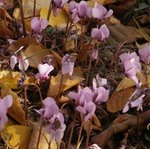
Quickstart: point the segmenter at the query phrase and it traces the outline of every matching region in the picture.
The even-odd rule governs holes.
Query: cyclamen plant
[[[85,18],[87,14],[87,10],[88,6],[86,1],[81,1],[80,3],[74,2],[76,1],[71,1],[69,4],[69,9],[71,13],[73,22],[76,23],[80,21],[80,19]]]
[[[103,41],[108,38],[110,33],[109,30],[105,24],[103,25],[98,29],[99,28],[93,28],[91,33],[91,37],[100,41]]]
[[[98,3],[96,0],[94,7],[90,7],[90,5],[87,9],[87,17],[90,18],[94,18],[99,20],[103,20],[111,16],[112,16],[113,12],[114,11],[110,9],[108,12],[107,9],[102,5],[98,4]]]
[[[44,64],[39,64],[38,67],[39,73],[36,74],[35,78],[40,80],[43,81],[47,80],[49,78],[49,74],[53,69],[54,71],[54,67],[53,66],[46,63]]]
[[[29,66],[29,62],[27,58],[26,57],[22,55],[22,52],[19,56],[13,55],[10,57],[10,65],[11,69],[14,69],[16,64],[18,63],[18,66],[20,70],[25,71],[26,71]],[[20,51],[24,48],[23,47],[22,45],[17,51],[19,52]]]
[[[41,19],[37,17],[33,17],[35,18],[32,18],[31,23],[31,28],[34,32],[38,34],[42,32],[42,30],[44,30],[48,25],[48,21],[45,19]]]
[[[44,126],[45,130],[50,134],[52,140],[53,139],[57,141],[60,141],[63,137],[66,126],[64,123],[64,117],[60,111],[59,108],[56,103],[54,99],[50,97],[48,97],[43,100],[43,105],[45,106],[39,110],[36,111],[41,114],[43,118],[44,123],[45,121]]]

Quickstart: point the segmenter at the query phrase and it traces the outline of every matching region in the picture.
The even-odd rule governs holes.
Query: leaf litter
[[[68,3],[63,6],[62,0],[60,4],[52,2],[25,0],[15,2],[6,0],[5,7],[0,6],[0,52],[1,56],[0,61],[0,76],[1,98],[7,95],[11,95],[13,99],[13,105],[7,110],[9,119],[14,119],[10,125],[9,122],[1,132],[1,139],[5,142],[0,142],[3,147],[26,149],[24,148],[34,148],[49,149],[62,148],[66,149],[73,148],[90,148],[90,145],[96,144],[101,148],[120,148],[124,145],[124,148],[148,148],[150,143],[148,142],[149,130],[145,127],[150,123],[149,114],[149,92],[150,80],[148,68],[149,68],[149,63],[142,62],[142,70],[136,79],[142,82],[138,93],[130,99],[132,95],[137,89],[137,82],[124,73],[124,69],[120,62],[120,54],[134,52],[138,53],[138,49],[145,48],[138,45],[149,42],[149,34],[144,31],[148,28],[149,17],[147,12],[149,3],[145,1],[140,4],[133,0],[131,1],[105,0],[93,1],[76,3],[72,9]],[[40,20],[48,19],[48,25],[40,32],[35,32],[35,28],[39,29],[45,24],[31,24],[32,17],[40,17]],[[143,111],[139,111],[134,108],[130,109],[132,103],[142,94],[146,95],[143,99],[142,107]],[[12,71],[10,68],[10,58],[13,54],[21,60],[22,69],[16,66]],[[90,8],[94,7],[92,17],[88,18],[90,14],[85,17],[83,9],[79,12],[80,6],[84,8],[88,7]],[[101,81],[97,79],[95,85],[93,81],[97,74],[101,77],[107,79],[107,85],[101,86]],[[103,16],[102,20],[94,19],[99,17],[94,11],[98,11],[99,7],[108,14]],[[45,64],[53,65],[54,69],[50,72],[45,68],[38,65]],[[128,114],[123,114],[122,112],[127,102],[130,102]],[[137,22],[130,19],[124,19],[133,11],[135,12],[134,17]],[[93,35],[93,40],[90,36],[93,27],[97,33],[103,35],[97,39],[97,34]],[[101,24],[107,24],[110,34],[107,40],[107,28],[100,29]],[[110,94],[108,99],[104,97],[103,90],[109,89]],[[26,72],[23,65],[26,59],[30,62]],[[107,11],[111,8],[114,12],[114,16],[107,18],[111,12]],[[107,10],[98,4],[105,4]],[[98,49],[98,53],[92,53],[94,49]],[[19,51],[17,50],[23,45],[23,50]],[[140,12],[146,12],[143,17]],[[68,95],[72,93],[73,100]],[[27,56],[24,61],[23,56]],[[42,76],[37,78],[37,74]],[[124,16],[122,20],[120,16]]]

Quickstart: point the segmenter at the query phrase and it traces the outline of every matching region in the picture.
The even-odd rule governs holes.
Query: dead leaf
[[[45,132],[45,131],[43,127],[42,132],[41,138],[40,140],[39,149],[48,149],[48,143],[51,141],[51,149],[57,149],[57,145],[55,141],[53,139],[53,141],[50,140],[50,136],[49,134]],[[37,149],[37,142],[39,133],[40,125],[39,123],[33,123],[33,130],[31,135],[31,139],[29,144],[29,148],[27,149]]]
[[[14,41],[13,44],[11,44],[8,48],[8,50],[15,52],[16,51],[22,46],[24,46],[24,48],[26,48],[30,45],[32,44],[33,45],[37,45],[38,44],[36,40],[37,39],[35,39],[32,37],[27,36],[27,37],[22,38],[18,39],[15,43]]]
[[[13,105],[9,108],[8,113],[11,117],[21,124],[25,124],[26,122],[25,117],[25,113],[20,103],[21,100],[20,99],[16,93],[11,90],[8,86],[4,85],[3,86],[2,88],[1,86],[1,96],[3,97],[7,95],[11,95],[13,98]]]
[[[23,75],[19,72],[15,71],[2,70],[1,72],[0,70],[0,86],[3,87],[5,85],[12,89],[17,89],[18,87],[18,81],[21,80],[22,76]],[[27,84],[35,82],[33,78],[26,77],[25,84]]]
[[[53,15],[53,13],[51,13],[49,21],[49,25],[53,26],[54,27],[59,27],[63,25],[61,24],[67,24],[68,19],[68,15],[66,11],[62,9],[59,9],[58,11],[58,15],[56,16]],[[48,9],[46,8],[42,8],[40,13],[40,17],[43,19],[47,19],[48,11]]]
[[[27,18],[34,16],[33,15],[34,0],[22,0],[22,2],[24,13],[24,17]],[[48,8],[49,6],[50,0],[46,0],[42,1],[40,0],[36,0],[36,16],[40,14],[40,13],[41,8]],[[15,12],[19,10],[15,10],[19,8],[17,8],[13,11],[15,11],[14,14],[14,15],[16,19],[20,19],[20,13],[17,13]]]
[[[38,64],[42,63],[43,57],[48,54],[49,54],[49,50],[45,48],[43,48],[39,45],[35,45],[31,44],[27,49],[26,48],[24,52],[23,52],[25,56],[26,56],[29,61],[29,65],[32,67],[37,68]]]
[[[106,102],[107,109],[108,111],[114,113],[122,110],[124,107],[129,98],[135,90],[135,88],[126,88],[125,90],[117,91],[116,91],[113,93],[112,94],[107,103]]]
[[[125,77],[119,84],[117,87],[116,91],[118,91],[133,87],[135,86],[135,83],[132,79]],[[146,77],[141,73],[137,74],[137,75],[139,79],[142,83],[142,86],[146,85]],[[150,80],[150,75],[147,76],[148,80]],[[150,86],[149,82],[147,82],[147,85]]]
[[[9,148],[17,149],[21,148],[22,149],[28,149],[28,146],[31,134],[31,130],[32,130],[31,128],[27,126],[17,125],[11,125],[7,127],[1,132],[1,136],[4,141]]]
[[[11,88],[16,89],[17,87],[18,80],[20,80],[22,75],[20,72],[16,72],[5,70],[1,71],[0,72],[0,83],[2,86],[5,85],[9,86]]]
[[[75,69],[73,74],[72,76],[66,75],[64,75],[63,80],[61,92],[62,90],[62,92],[67,90],[72,87],[78,84],[82,81],[84,80],[84,79],[81,74],[81,70],[79,69]],[[51,78],[51,80],[47,95],[47,96],[51,96],[53,97],[57,96],[59,92],[59,88],[62,74],[61,73],[60,71],[57,75],[57,76],[54,77],[53,75]]]
[[[5,37],[9,38],[13,38],[13,32],[6,26],[8,26],[8,22],[6,22],[2,19],[0,19],[0,33],[1,37],[3,37],[7,38]]]
[[[144,37],[140,30],[137,29],[133,27],[121,25],[110,25],[112,26],[108,26],[109,30],[110,30],[110,34],[109,41],[111,41],[112,44],[116,44],[125,42],[126,40],[126,43],[131,43],[135,41],[136,39],[140,38],[144,38]]]

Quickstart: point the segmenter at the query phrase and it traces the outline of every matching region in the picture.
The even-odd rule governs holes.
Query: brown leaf
[[[48,54],[49,54],[49,50],[45,48],[43,48],[39,45],[35,45],[31,44],[26,50],[25,48],[24,55],[28,58],[29,62],[29,65],[32,67],[37,68],[38,64],[42,63],[43,57]]]
[[[138,38],[144,38],[143,35],[140,30],[136,29],[137,28],[121,25],[115,25],[111,26],[108,26],[109,30],[110,30],[110,34],[109,41],[113,42],[112,43],[112,44],[116,44],[125,42],[126,41],[127,43],[131,43],[133,42]]]
[[[24,48],[26,48],[30,45],[32,44],[33,45],[37,45],[38,44],[36,40],[34,38],[27,36],[28,37],[21,38],[19,39],[8,47],[8,50],[15,52],[16,51],[22,46],[24,46]]]
[[[119,84],[117,87],[116,91],[118,91],[133,87],[135,86],[135,83],[132,79],[125,77]],[[139,79],[141,83],[142,81],[142,86],[146,85],[146,78],[142,73],[138,73],[137,76]],[[150,75],[147,76],[147,77],[149,81]],[[147,83],[148,87],[150,85],[149,82],[147,82],[148,84]]]
[[[2,138],[6,144],[7,144],[9,148],[17,149],[21,148],[22,149],[28,149],[29,142],[31,134],[31,130],[32,130],[30,127],[21,125],[10,125],[6,127],[1,133]]]
[[[8,27],[8,22],[5,22],[5,20],[0,19],[0,33],[1,37],[13,38],[13,33]]]
[[[122,110],[124,107],[129,98],[135,90],[135,88],[127,88],[127,89],[119,91],[115,91],[111,96],[106,104],[107,108],[108,111],[114,113]]]
[[[63,80],[61,92],[65,91],[74,86],[78,84],[85,79],[83,77],[82,79],[81,70],[77,69],[75,69],[73,74],[72,76],[66,75],[63,76]],[[53,75],[51,78],[51,80],[47,95],[47,96],[51,96],[53,97],[57,96],[59,92],[59,88],[61,80],[61,77],[62,75],[60,71],[57,75],[57,76],[54,77]]]
[[[1,88],[1,93],[2,97],[6,96],[7,95],[11,95],[13,98],[13,105],[9,108],[8,113],[11,117],[21,124],[25,124],[26,122],[25,117],[25,113],[20,103],[21,100],[20,99],[17,94],[10,89],[10,88],[5,85]]]

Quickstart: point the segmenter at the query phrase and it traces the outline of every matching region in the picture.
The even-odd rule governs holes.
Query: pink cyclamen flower
[[[143,102],[143,99],[145,96],[143,93],[139,98],[133,101],[128,101],[125,105],[123,109],[123,113],[125,113],[130,109],[128,108],[132,108],[137,107],[137,111],[141,110],[142,111],[143,110],[142,106]]]
[[[66,125],[64,123],[64,115],[63,117],[62,113],[59,112],[59,113],[53,115],[52,118],[49,119],[49,124],[46,128],[47,132],[50,133],[50,134],[53,140],[54,138],[56,141],[60,141],[63,137],[65,129],[66,129]]]
[[[75,92],[69,92],[68,96],[72,99],[74,99],[77,105],[82,105],[83,106],[85,102],[87,102],[92,101],[94,94],[90,88],[88,87],[86,87],[82,89],[79,87],[79,89],[77,93]]]
[[[102,78],[97,74],[95,78],[94,77],[92,83],[93,87],[94,91],[95,90],[100,87],[102,87],[106,85],[107,85],[107,79],[103,78]]]
[[[33,17],[35,18],[32,18],[31,22],[31,26],[32,30],[36,33],[41,33],[43,29],[44,30],[48,25],[48,21],[45,19],[40,19],[37,17]]]
[[[147,64],[149,64],[150,62],[150,43],[148,43],[143,47],[145,48],[139,49],[138,53],[139,52],[141,60]]]
[[[52,8],[54,16],[57,16],[57,9],[59,8],[63,8],[63,6],[69,1],[67,0],[53,0],[52,4]]]
[[[12,106],[13,102],[12,96],[10,95],[5,96],[3,99],[0,99],[0,131],[3,129],[5,124],[7,123],[8,119],[6,113],[7,115],[7,109]]]
[[[139,58],[135,52],[131,52],[133,53],[125,53],[120,55],[120,57],[121,61],[124,66],[126,75],[131,78],[137,74],[137,73],[141,71],[141,65],[139,59]]]
[[[78,105],[76,108],[76,110],[80,112],[83,116],[85,121],[87,121],[91,119],[95,112],[96,108],[96,106],[94,102],[92,101],[88,101],[90,102],[85,101],[84,105]]]
[[[18,66],[20,70],[22,70],[26,71],[29,66],[29,63],[28,58],[27,60],[25,56],[21,57],[23,56],[16,57],[15,55],[12,55],[10,58],[10,65],[11,69],[15,69],[14,68],[17,63],[19,63]]]
[[[96,1],[94,8],[92,10],[92,14],[93,18],[97,18],[97,19],[101,20],[105,19],[109,17],[113,14],[113,10],[110,9],[108,12],[107,10],[103,5],[99,5]]]
[[[53,115],[58,113],[59,112],[59,108],[56,104],[56,102],[53,98],[49,97],[45,98],[43,101],[44,107],[37,111],[39,113],[42,115],[43,115],[44,118],[48,119],[52,117]]]
[[[63,75],[65,74],[69,74],[71,76],[73,74],[75,59],[76,61],[76,56],[72,54],[68,55],[70,54],[66,54],[62,59],[62,63],[61,61],[62,65],[61,71]]]
[[[80,112],[84,117],[85,122],[86,121],[90,119],[91,119],[91,118],[95,112],[96,108],[95,103],[93,103],[93,100],[92,102],[94,95],[94,94],[90,88],[86,87],[82,89],[80,87],[78,93],[72,92],[69,93],[68,96],[73,99],[75,99],[75,101],[77,105],[76,110]]]
[[[74,2],[76,1],[72,1],[69,3],[69,7],[71,14],[72,12],[72,18],[74,23],[76,23],[80,21],[80,19],[86,17],[87,13],[87,10],[88,6],[86,1],[82,1],[79,3]]]
[[[93,99],[96,104],[100,104],[104,102],[107,102],[108,100],[109,94],[109,90],[107,90],[103,87],[100,87],[98,88],[94,91],[95,95],[94,94],[94,99]]]
[[[37,73],[35,77],[37,78],[35,79],[44,80],[45,80],[49,78],[49,75],[48,77],[49,73],[55,68],[53,66],[46,63],[44,64],[39,64],[38,67],[39,73]]]
[[[93,28],[91,33],[91,37],[100,41],[104,41],[107,37],[108,38],[110,33],[109,30],[105,24],[103,24],[99,29],[97,28]]]

